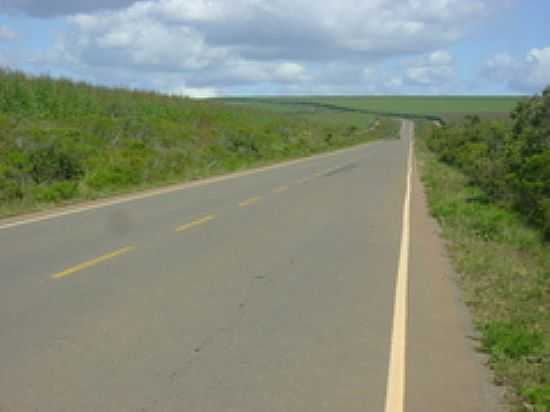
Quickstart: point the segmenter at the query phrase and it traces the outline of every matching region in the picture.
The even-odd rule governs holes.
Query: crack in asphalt
[[[243,299],[238,303],[238,312],[234,319],[225,326],[217,329],[214,333],[205,337],[198,346],[193,349],[193,355],[186,360],[181,367],[171,372],[169,378],[171,384],[175,384],[177,380],[185,376],[195,361],[199,360],[198,355],[203,352],[224,334],[230,333],[236,329],[246,314],[246,310],[256,284],[260,281],[264,281],[264,284],[271,283],[268,275],[256,275],[251,278]]]
[[[323,174],[322,177],[328,177],[341,173],[348,172],[358,167],[357,163],[352,163],[345,165],[331,170]]]

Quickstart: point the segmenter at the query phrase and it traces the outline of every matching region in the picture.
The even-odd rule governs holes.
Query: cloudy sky
[[[550,81],[550,1],[546,0],[95,0],[0,0],[0,65],[33,73],[45,73],[103,84],[148,89],[193,96],[275,94],[511,94],[540,92]]]

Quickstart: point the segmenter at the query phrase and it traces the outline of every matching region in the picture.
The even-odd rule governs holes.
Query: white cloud
[[[17,38],[17,34],[15,32],[4,26],[0,26],[0,41],[4,40],[9,41],[14,40]]]
[[[85,63],[92,65],[134,66],[146,70],[153,68],[161,70],[197,70],[225,57],[227,53],[222,49],[208,46],[199,32],[191,27],[165,24],[146,15],[135,16],[128,12],[121,12],[110,16],[78,15],[70,19],[76,28],[77,38],[72,41],[65,40],[65,45],[64,49],[77,56]],[[146,5],[139,2],[135,7]]]
[[[402,88],[403,84],[403,78],[400,76],[391,76],[385,79],[383,83],[384,87],[391,90],[394,89],[398,89]]]
[[[396,0],[374,0],[358,2],[354,0],[326,0],[321,3],[313,3],[308,0],[237,0],[230,1],[195,0],[150,0],[138,2],[123,10],[92,15],[80,15],[72,19],[78,26],[77,34],[86,35],[100,28],[108,32],[121,30],[120,26],[134,26],[135,31],[145,30],[152,23],[164,26],[166,30],[175,31],[177,27],[198,32],[209,46],[237,49],[243,54],[260,55],[277,59],[295,59],[297,48],[305,56],[326,55],[341,56],[347,53],[363,53],[395,55],[405,51],[427,51],[447,42],[459,38],[469,21],[479,19],[486,7],[481,0],[432,0],[420,7],[416,1]]]
[[[447,66],[438,66],[434,67],[425,66],[421,67],[412,67],[406,70],[406,76],[409,81],[416,84],[424,85],[428,85],[439,84],[451,79],[453,75],[453,71],[451,67]]]
[[[506,83],[512,90],[531,93],[538,92],[550,84],[550,46],[543,48],[534,48],[529,51],[523,59],[517,59],[506,53],[497,54],[488,59],[483,66],[481,74],[484,79],[491,81],[497,81]]]
[[[550,46],[542,49],[531,49],[527,56],[526,61],[528,68],[528,72],[527,83],[536,88],[541,88],[550,85]]]
[[[362,74],[363,79],[368,82],[368,81],[372,81],[376,79],[377,73],[377,69],[373,66],[368,66],[363,69]]]
[[[448,51],[444,50],[438,50],[428,54],[412,59],[404,60],[402,64],[406,67],[404,74],[405,79],[410,83],[423,86],[437,86],[453,80],[455,73],[452,57]]]
[[[180,96],[184,96],[194,98],[209,98],[216,97],[220,95],[220,93],[217,89],[208,87],[200,88],[196,88],[183,86],[179,86],[168,92],[170,94]]]
[[[450,65],[452,62],[452,57],[448,51],[444,50],[439,50],[432,53],[428,56],[428,60],[429,64],[441,66],[446,65]]]
[[[446,48],[463,36],[469,26],[482,20],[500,7],[498,0],[331,0],[316,2],[309,0],[144,0],[137,2],[130,0],[117,0],[117,4],[128,4],[127,8],[75,15],[69,18],[72,28],[59,42],[46,59],[96,77],[99,82],[115,71],[126,74],[120,76],[144,87],[158,87],[152,79],[158,77],[171,78],[169,90],[184,82],[186,88],[234,89],[255,84],[282,91],[311,90],[315,85],[325,89],[361,91],[360,86],[374,92],[389,87],[398,91],[403,87],[429,87],[446,82],[454,75],[454,63]],[[404,64],[392,72],[386,73],[381,64],[409,55]]]
[[[499,78],[505,78],[509,75],[510,71],[518,70],[520,66],[519,62],[514,59],[507,53],[498,53],[487,60],[483,68],[489,73],[494,76],[496,75]]]
[[[299,64],[290,62],[286,62],[281,64],[276,67],[274,72],[275,78],[281,81],[290,82],[290,83],[303,81],[307,79],[307,75],[303,66]]]

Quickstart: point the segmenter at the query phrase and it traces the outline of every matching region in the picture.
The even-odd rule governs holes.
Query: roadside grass
[[[297,113],[294,107],[279,111],[245,105],[226,104],[218,101],[200,101],[148,92],[100,87],[42,76],[36,77],[0,69],[0,217],[5,217],[103,197],[216,175],[337,149],[386,137],[398,135],[398,123],[392,119],[378,119],[374,116],[327,111],[309,111]]]
[[[540,232],[527,225],[520,215],[488,201],[488,197],[478,188],[470,184],[469,179],[457,169],[438,161],[436,157],[427,147],[423,137],[429,133],[432,126],[427,122],[417,122],[416,156],[417,162],[426,191],[431,212],[442,228],[442,235],[446,239],[450,257],[459,278],[465,301],[471,310],[475,324],[481,336],[480,348],[488,354],[490,367],[494,370],[496,382],[510,388],[510,401],[515,411],[550,412],[550,245],[544,241]]]

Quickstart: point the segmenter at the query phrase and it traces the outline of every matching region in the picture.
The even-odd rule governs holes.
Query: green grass
[[[488,353],[490,366],[494,369],[497,382],[510,387],[510,401],[517,410],[544,412],[550,411],[550,245],[542,239],[541,232],[535,228],[527,226],[522,216],[488,201],[486,194],[470,183],[470,179],[457,169],[438,161],[435,155],[427,149],[424,139],[432,126],[424,122],[417,130],[417,158],[431,211],[442,227],[443,236],[447,240],[451,259],[458,274],[466,303],[470,308],[477,327],[481,334],[481,348]]]
[[[268,113],[284,114],[290,118],[308,119],[317,122],[321,122],[326,125],[336,125],[353,124],[356,126],[364,126],[368,127],[381,117],[374,114],[335,109],[326,108],[308,105],[279,103],[281,102],[274,103],[253,98],[245,101],[229,99],[220,100],[231,106],[245,107]]]
[[[224,100],[236,103],[245,103],[268,106],[274,110],[291,110],[294,104],[296,110],[314,109],[317,105],[334,106],[346,109],[360,110],[377,114],[406,115],[422,117],[429,116],[447,121],[459,121],[469,114],[476,114],[483,118],[505,118],[523,97],[519,96],[348,96],[304,97],[288,97],[253,98],[245,99],[237,98]]]
[[[374,116],[330,111],[313,111],[277,110],[211,101],[198,101],[148,92],[106,88],[45,77],[30,77],[23,74],[0,70],[0,217],[90,199],[214,175],[335,149],[397,135],[398,124],[391,119],[377,120]]]
[[[469,113],[493,113],[510,112],[521,98],[508,96],[499,97],[491,96],[369,96],[367,97],[327,97],[307,98],[306,101],[311,101],[338,105],[348,107],[387,112],[398,112],[420,114]]]

